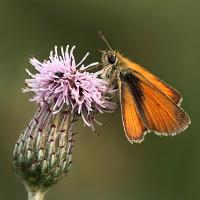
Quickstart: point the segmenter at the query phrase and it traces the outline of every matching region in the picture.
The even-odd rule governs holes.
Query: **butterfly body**
[[[120,100],[123,125],[128,140],[132,143],[134,142],[139,143],[143,140],[146,133],[152,131],[160,135],[174,135],[183,131],[187,128],[190,123],[190,119],[187,114],[180,106],[182,98],[179,92],[162,81],[157,77],[144,68],[126,58],[119,53],[113,50],[109,46],[109,50],[102,51],[102,60],[103,70],[102,77],[108,80],[110,84],[114,85],[118,88]]]

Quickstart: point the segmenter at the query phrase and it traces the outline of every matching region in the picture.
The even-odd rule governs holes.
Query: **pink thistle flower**
[[[49,60],[41,62],[34,58],[30,58],[30,63],[36,68],[36,74],[27,71],[31,78],[26,80],[27,88],[22,91],[27,92],[34,92],[34,96],[31,100],[38,103],[38,109],[25,130],[20,136],[18,141],[15,146],[13,154],[13,170],[23,181],[28,192],[30,199],[43,199],[44,195],[50,187],[57,183],[62,177],[68,174],[72,161],[72,153],[75,141],[74,137],[75,133],[74,130],[78,115],[81,115],[85,124],[89,126],[94,130],[93,121],[97,122],[94,118],[94,114],[113,111],[115,107],[115,103],[111,102],[112,95],[115,90],[111,89],[106,81],[97,77],[102,72],[90,73],[85,70],[99,63],[92,63],[86,66],[83,63],[89,54],[88,52],[77,65],[73,55],[74,45],[69,52],[69,46],[64,50],[61,46],[61,56],[58,56],[57,47],[50,54]]]
[[[26,69],[27,73],[31,76],[31,79],[26,79],[27,88],[22,91],[27,92],[34,92],[35,94],[31,100],[37,102],[41,107],[45,102],[53,103],[52,113],[57,114],[65,105],[70,109],[73,114],[81,115],[86,125],[91,127],[94,130],[93,122],[95,113],[98,112],[102,113],[112,111],[115,109],[115,103],[110,101],[109,94],[111,94],[115,91],[108,87],[108,82],[97,77],[98,73],[90,73],[86,71],[89,68],[98,64],[97,62],[92,63],[86,66],[83,63],[89,54],[88,52],[77,65],[73,53],[75,47],[74,45],[69,52],[69,46],[67,46],[65,52],[62,46],[61,49],[61,56],[58,55],[57,47],[55,47],[55,50],[50,52],[49,60],[45,60],[41,62],[34,58],[30,58],[30,63],[34,66],[38,73],[33,74],[28,70]]]

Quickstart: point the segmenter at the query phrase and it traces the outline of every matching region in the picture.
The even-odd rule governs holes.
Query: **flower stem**
[[[41,190],[34,189],[27,187],[26,187],[28,195],[28,200],[44,200],[44,197],[46,193],[46,190],[41,191]]]
[[[35,192],[31,191],[28,191],[28,200],[44,200],[45,193],[39,191]]]

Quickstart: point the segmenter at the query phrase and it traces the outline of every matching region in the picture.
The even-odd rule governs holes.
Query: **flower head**
[[[69,52],[69,45],[65,51],[61,47],[61,56],[58,56],[57,47],[50,54],[49,60],[41,62],[34,58],[30,58],[30,63],[34,66],[37,72],[33,74],[27,70],[31,78],[26,80],[27,88],[23,92],[34,92],[34,97],[30,100],[38,102],[38,109],[25,130],[21,135],[15,146],[13,154],[13,169],[18,176],[23,180],[29,194],[29,199],[41,199],[49,188],[59,181],[63,176],[67,175],[72,161],[72,152],[74,145],[74,130],[77,119],[77,115],[82,115],[84,122],[94,130],[93,121],[95,112],[111,111],[115,108],[115,104],[110,101],[110,94],[114,92],[108,85],[106,81],[96,77],[102,72],[90,73],[86,71],[89,67],[97,65],[97,63],[92,63],[86,66],[83,63],[88,55],[88,52],[81,61],[77,65],[73,55],[74,45]]]
[[[97,77],[97,74],[93,73],[90,73],[86,71],[89,67],[97,65],[99,63],[92,63],[86,66],[85,67],[83,63],[89,54],[88,52],[81,61],[77,65],[73,53],[75,47],[74,45],[69,52],[69,46],[67,46],[65,52],[62,46],[61,49],[61,56],[58,55],[57,47],[55,47],[55,51],[50,52],[49,60],[45,60],[44,62],[39,62],[37,59],[33,58],[30,59],[30,63],[34,66],[37,71],[37,74],[32,74],[30,71],[26,70],[31,77],[31,79],[26,79],[27,87],[23,92],[34,92],[35,94],[31,100],[41,104],[45,102],[53,102],[53,112],[56,113],[60,111],[64,105],[70,107],[72,112],[82,115],[82,117],[86,125],[93,127],[92,122],[94,117],[94,113],[97,112],[111,111],[115,108],[115,104],[109,101],[109,97],[105,94],[109,94],[113,92],[113,90],[109,88],[107,82]]]

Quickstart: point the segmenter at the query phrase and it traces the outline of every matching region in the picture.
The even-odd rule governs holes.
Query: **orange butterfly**
[[[116,84],[119,91],[121,106],[121,111],[123,124],[126,135],[129,141],[139,143],[143,140],[146,133],[153,130],[156,134],[163,135],[174,135],[183,131],[187,128],[190,123],[190,119],[186,112],[180,107],[180,105],[182,98],[179,92],[162,81],[157,77],[145,69],[126,58],[118,52],[113,50],[110,46],[101,32],[100,31],[100,36],[106,43],[109,49],[102,52],[102,56],[103,72],[102,77],[108,79],[111,84]]]

